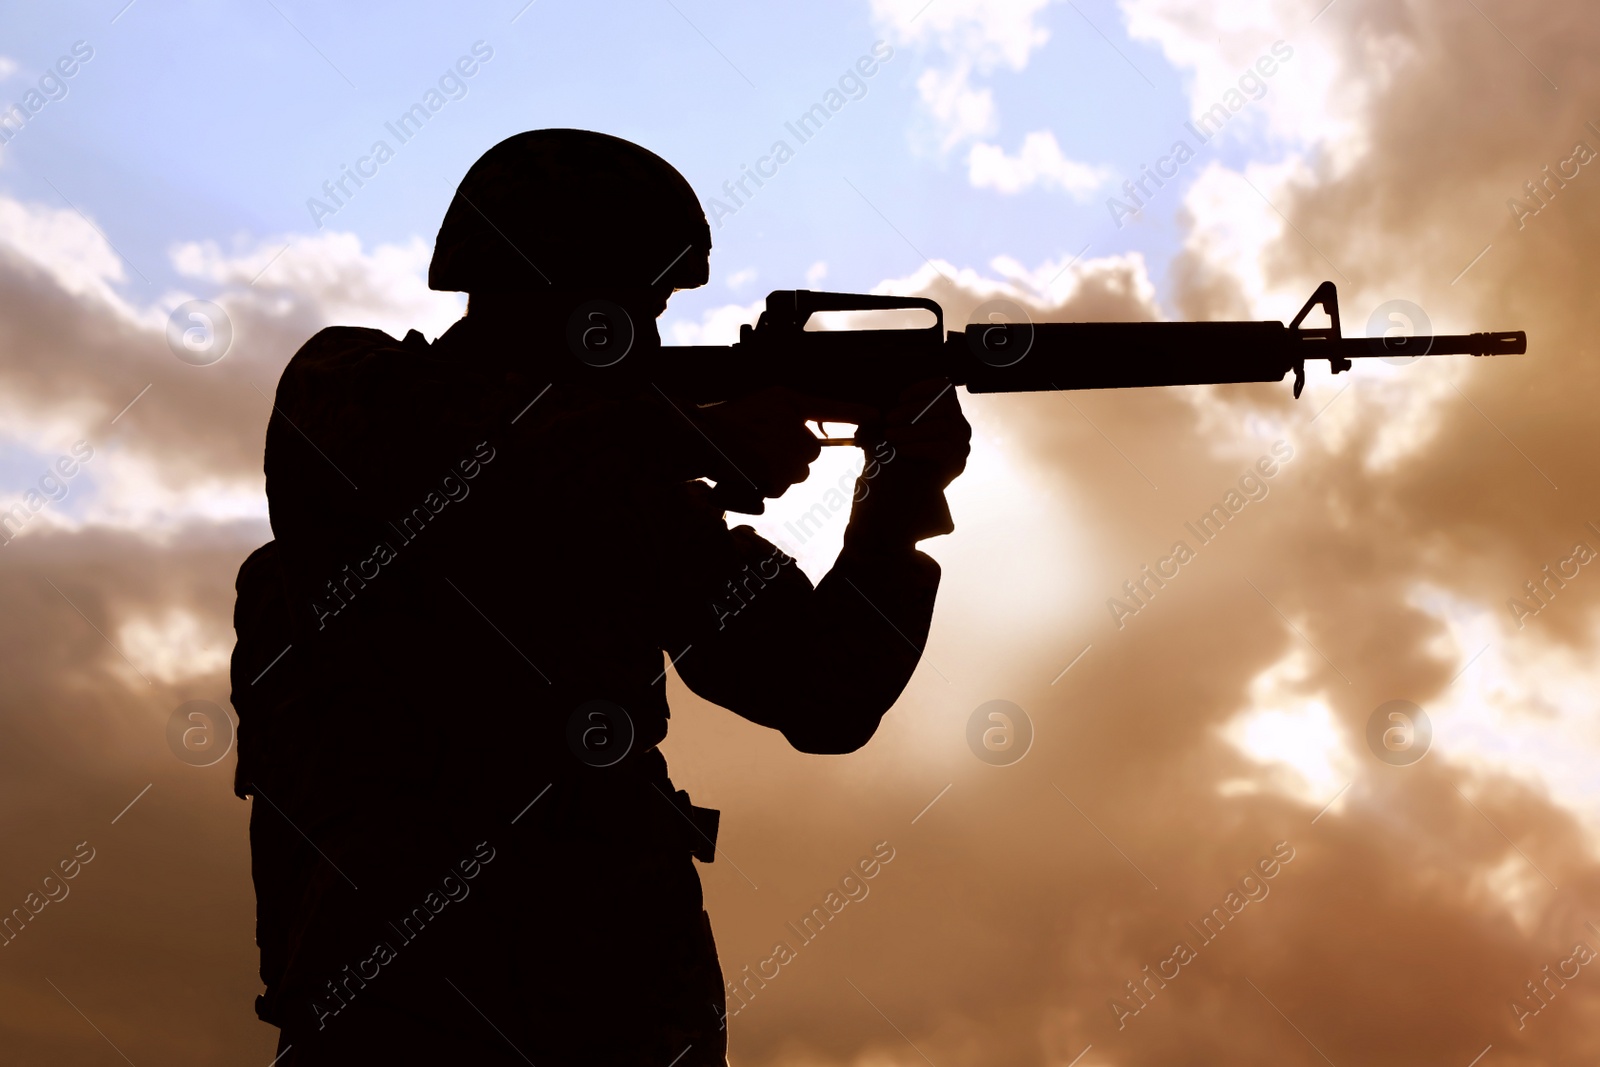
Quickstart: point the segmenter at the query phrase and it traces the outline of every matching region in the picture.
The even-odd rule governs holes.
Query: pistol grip
[[[710,498],[714,506],[721,511],[752,515],[760,515],[764,513],[765,507],[764,499],[758,490],[747,482],[742,480],[726,479],[713,487]]]

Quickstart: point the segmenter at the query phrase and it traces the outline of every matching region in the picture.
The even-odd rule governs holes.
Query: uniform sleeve
[[[702,534],[714,550],[681,553],[698,588],[681,588],[667,649],[682,679],[694,692],[757,723],[780,730],[797,750],[816,753],[847,753],[864,745],[910,680],[926,643],[939,580],[938,563],[909,546],[872,552],[847,549],[815,588],[793,559],[745,525],[719,534],[708,525]]]

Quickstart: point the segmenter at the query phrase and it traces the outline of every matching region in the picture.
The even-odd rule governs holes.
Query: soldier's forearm
[[[912,460],[902,459],[896,468],[885,466],[872,477],[872,464],[857,482],[854,503],[844,538],[845,549],[859,554],[874,555],[912,550],[919,540],[952,532],[954,526],[943,491],[936,481],[914,466]]]

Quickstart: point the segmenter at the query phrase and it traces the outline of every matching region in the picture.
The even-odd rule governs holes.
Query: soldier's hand
[[[779,497],[792,485],[805,480],[810,465],[822,450],[817,438],[806,426],[807,421],[862,424],[876,417],[875,409],[862,405],[808,396],[785,388],[773,387],[740,399],[697,410],[692,417],[716,449],[712,458],[714,481],[747,487],[752,484],[762,497]]]
[[[945,488],[964,470],[970,450],[971,427],[961,411],[955,387],[946,379],[928,379],[907,388],[880,421],[868,425],[859,436],[867,436],[886,442],[893,451],[880,459],[889,471],[898,459],[912,460],[906,467],[915,469],[919,477],[929,478],[939,490]]]

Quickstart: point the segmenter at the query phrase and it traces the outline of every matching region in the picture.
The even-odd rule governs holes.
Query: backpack
[[[264,1021],[280,1026],[274,995],[292,951],[291,934],[294,913],[305,892],[317,858],[312,846],[291,826],[278,804],[289,804],[306,792],[305,784],[294,781],[294,762],[273,757],[280,751],[293,722],[304,705],[292,644],[293,628],[281,574],[276,542],[269,542],[249,555],[237,574],[234,619],[237,640],[231,661],[231,700],[239,720],[234,791],[241,799],[257,798],[250,819],[252,874],[257,903],[256,939],[261,955],[260,975],[267,989],[257,1000],[257,1014]]]

